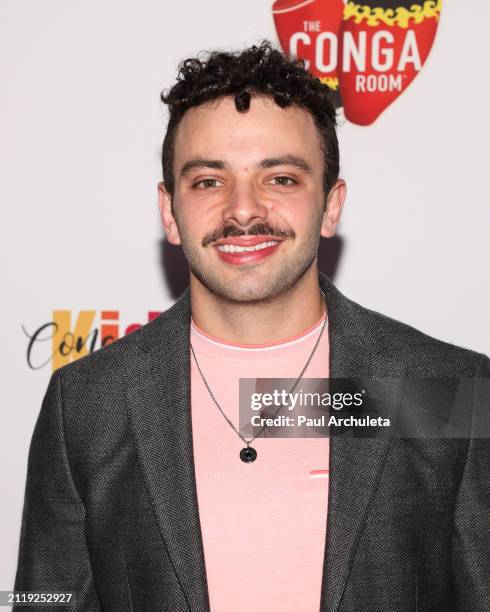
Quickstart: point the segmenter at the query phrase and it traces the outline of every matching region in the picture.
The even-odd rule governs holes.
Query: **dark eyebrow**
[[[214,160],[199,158],[195,158],[186,162],[182,167],[180,172],[180,176],[182,177],[188,174],[195,169],[201,169],[208,168],[218,170],[224,170],[228,168],[228,165],[224,162],[220,160]]]
[[[312,169],[308,163],[302,158],[291,154],[281,156],[272,158],[266,158],[257,163],[255,167],[262,169],[267,169],[279,166],[288,165],[293,166],[307,173],[312,173]],[[206,169],[225,170],[230,168],[229,164],[221,160],[216,160],[200,158],[195,158],[184,163],[180,172],[181,177],[188,175],[192,170],[199,169]]]
[[[276,166],[287,165],[293,166],[307,173],[312,173],[312,169],[310,165],[303,159],[297,156],[290,154],[274,158],[267,158],[260,161],[257,165],[260,168],[265,169],[272,168]]]

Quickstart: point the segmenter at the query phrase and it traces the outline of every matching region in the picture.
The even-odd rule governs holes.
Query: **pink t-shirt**
[[[257,459],[251,463],[245,463],[239,459],[239,452],[245,445],[228,424],[210,397],[191,354],[192,412],[193,442],[198,500],[210,601],[211,612],[299,612],[319,612],[325,542],[328,496],[329,438],[256,438],[251,445],[257,450]],[[191,324],[191,342],[204,375],[221,408],[238,430],[239,416],[239,378],[276,377],[296,379],[307,361],[323,325],[323,318],[299,336],[259,348],[228,344],[209,336]],[[328,321],[313,358],[304,374],[304,378],[328,378]]]

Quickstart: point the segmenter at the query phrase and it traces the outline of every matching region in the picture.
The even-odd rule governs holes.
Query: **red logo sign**
[[[401,95],[421,70],[430,52],[437,30],[441,8],[441,0],[378,0],[361,2],[338,0],[276,0],[272,10],[280,43],[285,53],[305,60],[307,68],[334,91],[337,104],[344,107],[344,114],[350,122],[360,125],[368,125],[374,122],[385,109]]]

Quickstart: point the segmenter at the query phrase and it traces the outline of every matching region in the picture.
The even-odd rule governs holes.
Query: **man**
[[[47,391],[31,444],[16,584],[16,590],[74,591],[77,610],[258,611],[481,611],[490,609],[489,558],[489,449],[487,440],[474,437],[443,439],[339,436],[312,438],[245,437],[238,427],[238,381],[239,377],[326,378],[370,377],[412,379],[438,377],[477,380],[490,376],[489,360],[485,356],[435,340],[403,324],[366,309],[345,298],[317,268],[318,240],[334,236],[347,191],[339,170],[334,110],[327,90],[297,62],[288,60],[267,42],[238,53],[213,53],[205,60],[191,59],[182,63],[178,81],[164,99],[171,111],[162,154],[164,182],[159,186],[159,206],[168,242],[181,245],[190,267],[190,287],[172,308],[138,331],[54,373]]]

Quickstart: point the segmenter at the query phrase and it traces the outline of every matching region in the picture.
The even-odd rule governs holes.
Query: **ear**
[[[341,179],[338,179],[329,192],[327,199],[327,207],[323,217],[323,220],[321,228],[321,237],[329,238],[334,236],[339,222],[347,190],[345,181]]]
[[[168,242],[175,245],[180,245],[181,241],[180,236],[172,208],[172,198],[166,189],[164,183],[160,182],[158,185],[158,204],[163,227],[167,238]]]

